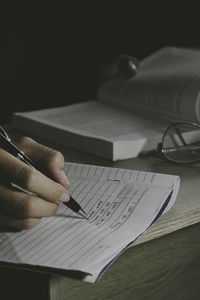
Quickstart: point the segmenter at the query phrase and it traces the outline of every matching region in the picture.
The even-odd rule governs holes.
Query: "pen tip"
[[[78,212],[78,214],[82,217],[83,217],[88,220],[89,220],[89,218],[85,212],[84,213],[83,209],[80,209]]]

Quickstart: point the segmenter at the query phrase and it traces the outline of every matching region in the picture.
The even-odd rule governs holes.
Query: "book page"
[[[85,281],[93,282],[100,278],[104,271],[123,250],[133,242],[163,213],[172,206],[177,196],[179,185],[179,177],[176,176],[121,169],[66,163],[65,170],[70,180],[72,187],[70,191],[72,196],[82,207],[89,217],[89,221],[81,218],[78,215],[62,204],[55,215],[47,218],[43,218],[40,223],[31,229],[13,233],[0,233],[0,261],[5,262],[50,268],[57,270],[66,270],[81,271],[85,273]]]
[[[169,121],[161,121],[151,117],[147,118],[138,114],[113,107],[111,105],[97,101],[87,101],[87,102],[56,108],[14,114],[12,122],[12,127],[34,137],[38,137],[74,148],[98,156],[113,160],[124,159],[137,156],[141,151],[145,151],[155,149],[162,138],[163,132],[169,125]]]
[[[135,77],[128,78],[122,76],[112,80],[107,81],[99,90],[98,99],[103,102],[134,111],[142,111],[146,113],[160,117],[165,117],[171,119],[182,119],[195,122],[200,120],[200,62],[200,51],[169,47],[166,47],[156,52],[142,61],[138,73]]]
[[[39,123],[46,124],[50,127],[55,127],[65,131],[73,132],[73,133],[114,142],[114,141],[125,140],[130,140],[130,137],[137,133],[142,135],[143,132],[153,129],[157,131],[160,124],[152,118],[146,119],[132,113],[117,109],[108,104],[95,101],[88,101],[83,103],[79,103],[69,106],[30,112],[18,113],[21,115],[25,118],[35,120]],[[164,123],[162,128],[166,128],[166,123]],[[47,136],[48,132],[46,132]]]

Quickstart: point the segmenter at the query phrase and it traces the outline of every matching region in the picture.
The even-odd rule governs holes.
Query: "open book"
[[[164,129],[174,120],[184,120],[196,122],[200,122],[200,50],[194,50],[165,47],[141,61],[139,73],[134,77],[128,77],[123,74],[106,82],[98,89],[97,100],[85,102],[63,107],[22,113],[15,113],[13,117],[13,126],[18,130],[78,149],[92,154],[113,160],[117,160],[135,157],[142,151],[151,150],[155,148],[160,140]]]
[[[169,210],[175,201],[179,187],[179,177],[177,176],[123,169],[66,163],[65,170],[72,184],[71,194],[82,207],[89,217],[89,221],[82,218],[65,206],[61,204],[57,212],[54,216],[43,218],[40,223],[29,230],[24,230],[20,232],[0,232],[0,263],[9,266],[14,266],[33,269],[78,278],[90,282],[94,282],[99,279],[108,266],[130,245],[140,237],[140,235],[165,212]]]

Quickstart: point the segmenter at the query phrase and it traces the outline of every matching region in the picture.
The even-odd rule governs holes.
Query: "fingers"
[[[68,189],[70,186],[69,180],[64,172],[64,159],[63,155],[59,152],[40,144],[36,142],[30,138],[26,137],[22,137],[15,140],[15,143],[19,148],[21,150],[28,156],[36,163],[36,167],[42,172],[55,181],[59,183]]]
[[[68,191],[62,186],[35,169],[30,167],[19,160],[2,149],[0,149],[0,173],[4,175],[4,178],[10,182],[12,182],[28,191],[33,193],[45,200],[56,203],[64,202],[68,201],[70,197]]]
[[[7,230],[11,229],[13,232],[13,228],[15,230],[30,229],[38,223],[39,223],[40,219],[34,218],[25,218],[15,217],[9,214],[2,213],[0,210],[0,230]]]
[[[45,200],[41,198],[34,195],[32,195],[16,190],[11,187],[3,186],[5,185],[0,184],[0,210],[12,215],[16,216],[14,217],[19,217],[27,219],[32,218],[40,218],[50,216],[55,214],[57,210],[58,206],[58,204],[51,202]]]

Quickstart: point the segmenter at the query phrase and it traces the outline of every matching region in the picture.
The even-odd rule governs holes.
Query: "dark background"
[[[199,47],[200,43],[199,16],[199,10],[191,1],[187,1],[187,5],[180,1],[121,1],[85,1],[15,1],[0,1],[0,102],[1,106],[0,113],[1,122],[8,120],[12,112],[64,105],[94,98],[97,87],[97,72],[102,64],[117,54],[124,53],[135,56],[141,59],[152,52],[163,46]]]

